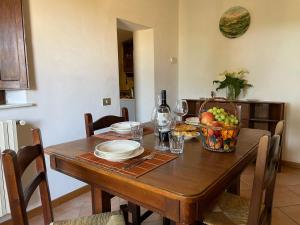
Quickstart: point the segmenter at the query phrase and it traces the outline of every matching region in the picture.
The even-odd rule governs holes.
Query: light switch
[[[111,105],[111,98],[103,98],[103,106],[106,106]]]

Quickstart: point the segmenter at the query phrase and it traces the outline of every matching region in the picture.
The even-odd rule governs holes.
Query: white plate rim
[[[98,156],[96,152],[98,152],[98,150],[96,150],[94,151],[94,155],[98,158],[104,159],[108,161],[115,162],[120,162],[136,157],[140,155],[144,152],[144,148],[142,147],[138,148],[140,149],[134,150],[136,151],[132,154],[126,157],[114,158],[115,159],[108,157],[102,157]]]
[[[139,125],[141,124],[140,122],[132,121],[125,121],[121,122],[115,123],[110,126],[112,128],[110,129],[119,130],[131,130],[131,129],[130,125],[133,124]],[[130,127],[126,128],[115,127],[119,124],[129,124],[129,126]]]
[[[129,154],[133,152],[139,148],[141,146],[139,142],[131,140],[112,140],[110,141],[106,141],[99,144],[95,146],[95,150],[99,151],[100,152],[105,155],[120,155]],[[100,148],[101,146],[113,144],[118,143],[118,142],[121,143],[121,142],[126,143],[127,141],[127,144],[132,144],[132,146],[136,148],[132,149],[130,149],[126,151],[127,150],[120,152],[116,152],[102,151]]]

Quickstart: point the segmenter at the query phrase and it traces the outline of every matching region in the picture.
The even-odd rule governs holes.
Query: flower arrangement
[[[219,74],[219,76],[218,80],[214,80],[212,84],[219,84],[219,85],[216,89],[216,91],[226,88],[227,92],[227,98],[230,100],[236,100],[240,94],[243,89],[243,91],[250,87],[253,87],[253,85],[249,84],[245,77],[246,74],[249,74],[249,71],[245,70],[233,71],[227,71],[227,70],[222,73]]]

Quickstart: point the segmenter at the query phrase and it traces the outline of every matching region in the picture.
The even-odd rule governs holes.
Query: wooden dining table
[[[50,155],[51,168],[55,170],[94,186],[99,187],[103,193],[109,193],[134,203],[159,214],[164,217],[169,219],[177,224],[194,224],[198,221],[201,221],[205,212],[210,204],[225,190],[231,190],[238,194],[239,192],[239,178],[241,173],[250,163],[254,161],[257,153],[257,148],[260,138],[264,135],[271,135],[268,131],[244,128],[240,132],[238,142],[236,147],[236,151],[229,153],[222,153],[212,152],[204,149],[199,137],[185,142],[184,149],[184,153],[180,155],[175,159],[139,177],[132,177],[108,170],[96,164],[78,159],[78,155],[88,152],[94,151],[96,145],[104,141],[104,140],[94,136],[48,147],[44,151]],[[152,133],[143,137],[143,145],[145,149],[154,149],[155,137]],[[108,202],[101,202],[101,194],[99,199],[93,199],[93,204],[101,204],[100,211],[105,211],[105,204]]]

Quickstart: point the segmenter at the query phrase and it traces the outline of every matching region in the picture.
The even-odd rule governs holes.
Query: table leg
[[[232,183],[227,190],[228,192],[233,194],[240,195],[240,176],[238,176]]]
[[[129,202],[128,203],[128,220],[129,224],[135,225],[139,225],[141,224],[140,217],[140,207],[137,205],[133,203]]]
[[[110,212],[111,210],[110,194],[104,191],[103,191],[99,188],[92,185],[91,184],[91,189],[92,207],[92,213],[94,214],[98,214],[104,212]]]

